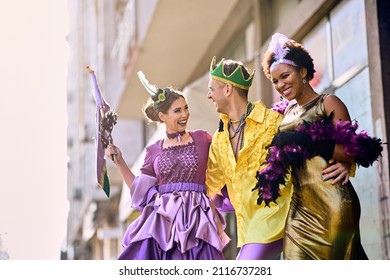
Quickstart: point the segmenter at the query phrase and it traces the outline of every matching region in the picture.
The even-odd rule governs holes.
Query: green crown
[[[240,64],[230,75],[226,75],[223,70],[224,69],[225,59],[222,59],[218,65],[217,67],[216,61],[216,57],[214,56],[211,62],[210,67],[210,74],[211,78],[221,82],[228,83],[232,84],[232,85],[245,90],[248,90],[252,83],[255,72],[255,70],[252,72],[246,80],[244,77],[242,69],[244,67]]]

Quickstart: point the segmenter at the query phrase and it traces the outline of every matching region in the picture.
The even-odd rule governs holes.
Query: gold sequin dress
[[[303,168],[298,170],[293,168],[292,174],[294,186],[290,208],[286,223],[283,255],[285,259],[301,260],[316,259],[368,259],[360,242],[359,220],[360,216],[360,205],[358,197],[353,187],[350,183],[346,186],[339,184],[332,185],[330,180],[324,181],[321,175],[322,170],[329,165],[322,157],[316,156],[306,161]],[[302,108],[296,104],[286,108],[285,117],[280,126],[280,131],[291,131],[304,120],[312,122],[317,120],[325,115],[323,101],[326,95],[322,95]]]

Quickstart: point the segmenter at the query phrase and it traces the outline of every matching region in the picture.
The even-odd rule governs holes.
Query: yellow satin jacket
[[[221,119],[223,123],[223,131],[217,131],[213,136],[209,154],[206,182],[208,189],[208,193],[211,197],[216,194],[220,194],[222,188],[226,185],[230,200],[235,210],[237,221],[237,247],[250,243],[267,243],[275,241],[284,237],[284,229],[290,201],[292,188],[289,176],[286,181],[286,186],[281,186],[280,197],[276,200],[277,204],[271,202],[269,207],[265,206],[264,201],[261,205],[257,205],[257,199],[258,195],[257,191],[252,191],[257,182],[255,173],[265,167],[262,163],[264,163],[267,153],[266,147],[270,144],[284,116],[268,108],[260,101],[253,103],[254,108],[246,120],[246,125],[244,131],[244,144],[238,155],[236,162],[229,139],[228,126],[228,116],[222,114]]]

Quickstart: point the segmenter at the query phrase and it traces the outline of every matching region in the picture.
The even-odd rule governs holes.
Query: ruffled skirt
[[[173,183],[159,186],[159,193],[154,201],[149,202],[144,208],[139,218],[132,223],[128,228],[124,236],[122,244],[124,248],[118,259],[145,260],[207,260],[211,259],[219,260],[224,259],[222,250],[230,240],[224,231],[225,227],[225,221],[223,217],[216,209],[214,205],[211,201],[205,194],[205,186],[193,183]]]

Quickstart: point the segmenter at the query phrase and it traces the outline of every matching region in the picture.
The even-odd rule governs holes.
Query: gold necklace
[[[229,135],[229,139],[233,139],[240,131],[244,129],[246,123],[246,119],[247,117],[251,112],[253,108],[253,105],[250,101],[247,105],[246,111],[241,117],[239,121],[235,121],[239,123],[236,129],[232,125],[233,122],[230,118],[228,122]],[[233,131],[233,135],[230,135],[230,127]]]

